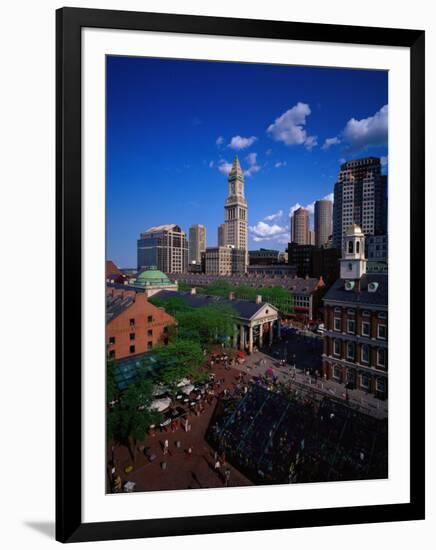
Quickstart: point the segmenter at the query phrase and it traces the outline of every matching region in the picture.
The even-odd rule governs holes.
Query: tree
[[[160,381],[174,391],[175,391],[178,382],[184,378],[195,375],[199,370],[203,361],[203,355],[201,345],[195,341],[178,339],[178,340],[167,345],[156,348],[153,354],[154,359],[159,367],[157,375]]]
[[[138,440],[143,440],[150,426],[155,423],[160,419],[160,415],[149,409],[152,401],[153,389],[153,385],[152,381],[146,378],[141,374],[136,381],[127,388],[120,396],[117,404],[112,408],[108,410],[107,417],[107,432],[108,438],[112,438],[122,443],[127,444],[133,461],[136,462],[136,444]]]

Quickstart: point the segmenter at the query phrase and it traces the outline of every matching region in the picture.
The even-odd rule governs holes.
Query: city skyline
[[[313,202],[332,194],[342,161],[373,155],[381,158],[385,171],[387,167],[387,73],[372,71],[255,65],[231,63],[108,57],[107,192],[107,256],[123,267],[135,265],[137,236],[152,226],[175,223],[188,234],[190,225],[201,224],[206,227],[208,247],[217,245],[217,229],[223,219],[223,205],[227,192],[227,175],[235,154],[239,156],[245,175],[246,198],[250,206],[248,224],[248,248],[285,248],[289,239],[289,215],[299,206],[308,207],[313,219]],[[228,82],[243,83],[246,94],[236,94],[228,88]],[[291,83],[298,80],[298,91]],[[170,78],[178,85],[168,85]]]

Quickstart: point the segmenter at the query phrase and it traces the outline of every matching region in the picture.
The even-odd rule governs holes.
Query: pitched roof
[[[106,295],[106,322],[108,323],[117,317],[133,304],[135,300],[133,293],[128,295],[112,295],[108,293]]]
[[[123,275],[123,274],[115,264],[114,262],[110,260],[106,260],[106,277],[112,275]]]
[[[375,274],[367,273],[360,278],[360,291],[351,290],[349,291],[345,290],[345,281],[339,278],[327,292],[323,299],[325,303],[329,301],[369,305],[387,306],[388,302],[388,277],[386,273],[381,273]],[[368,292],[368,285],[373,282],[379,284],[375,292]]]
[[[255,315],[266,305],[267,305],[277,311],[275,307],[266,302],[257,303],[253,301],[234,299],[236,300],[231,300],[218,296],[214,296],[202,294],[192,294],[189,292],[179,292],[162,290],[153,295],[161,299],[165,300],[176,297],[182,299],[189,307],[204,307],[213,304],[218,304],[229,305],[235,309],[238,317],[245,319],[250,319]]]

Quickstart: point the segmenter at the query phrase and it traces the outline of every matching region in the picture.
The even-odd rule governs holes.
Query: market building
[[[281,338],[280,329],[279,311],[269,303],[263,302],[261,296],[258,296],[255,301],[235,299],[231,292],[227,299],[217,296],[211,296],[197,293],[195,287],[189,292],[179,292],[175,294],[170,292],[164,291],[158,293],[157,296],[160,300],[167,300],[175,296],[182,299],[186,304],[192,307],[205,307],[212,304],[221,304],[230,306],[235,310],[234,323],[234,331],[232,343],[233,347],[245,352],[252,353],[255,347],[260,348],[268,343],[270,346],[275,338]]]

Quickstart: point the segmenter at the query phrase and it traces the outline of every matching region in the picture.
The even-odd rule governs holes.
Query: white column
[[[277,321],[277,325],[278,337],[279,341],[281,338],[281,326],[280,317]]]
[[[233,348],[236,348],[237,342],[237,326],[235,323],[233,326]]]
[[[273,321],[272,321],[268,324],[270,324],[269,337],[269,344],[272,345],[273,339]]]
[[[263,345],[263,326],[262,322],[259,326],[259,347],[260,349]]]
[[[250,325],[248,328],[248,337],[249,353],[252,354],[253,352],[253,327]]]

